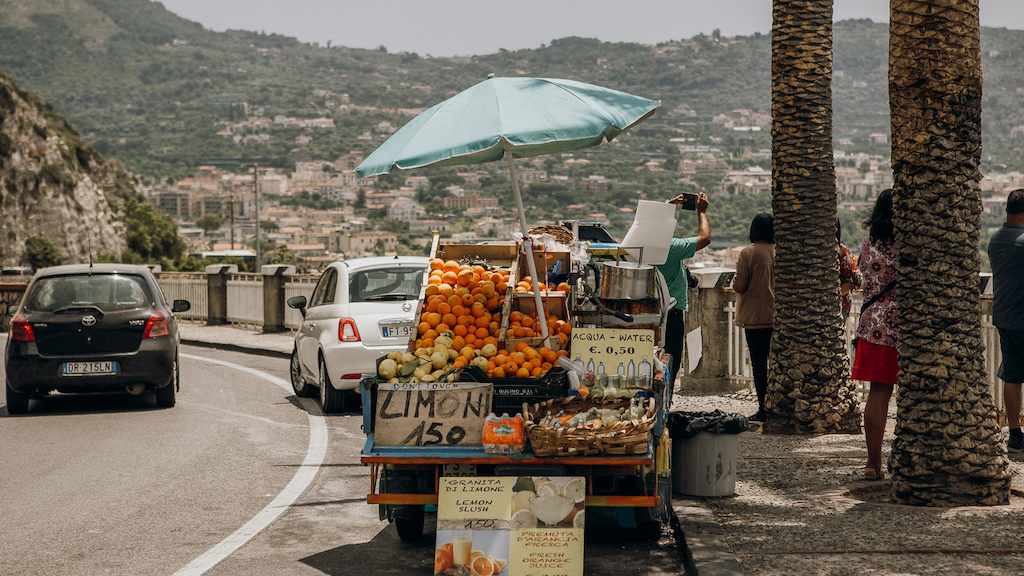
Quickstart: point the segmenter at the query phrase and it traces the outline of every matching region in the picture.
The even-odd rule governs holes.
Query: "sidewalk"
[[[289,358],[294,347],[294,332],[288,332],[272,334],[264,334],[261,327],[234,325],[207,326],[205,322],[189,321],[179,321],[179,333],[182,344],[214,348],[284,358]]]
[[[804,575],[855,576],[963,575],[1012,576],[1024,574],[1024,454],[1010,454],[1013,490],[1009,505],[992,507],[931,508],[894,505],[888,498],[888,481],[864,482],[860,475],[866,455],[863,435],[769,436],[754,430],[739,435],[736,494],[728,497],[708,498],[674,495],[673,505],[685,543],[679,542],[700,576]],[[183,343],[288,358],[293,346],[293,333],[263,334],[259,327],[209,326],[194,322],[181,322],[179,329]],[[721,410],[751,415],[756,409],[756,400],[751,392],[714,395],[699,395],[679,391],[672,409],[694,411]],[[883,457],[887,459],[895,418],[895,400],[890,409]]]

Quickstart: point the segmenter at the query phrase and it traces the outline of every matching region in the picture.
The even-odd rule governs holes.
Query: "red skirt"
[[[860,338],[857,345],[851,377],[856,380],[896,385],[899,370],[897,348],[875,344]]]

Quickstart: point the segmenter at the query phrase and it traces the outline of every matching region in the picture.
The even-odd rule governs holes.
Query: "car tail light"
[[[155,310],[147,321],[144,329],[143,338],[149,338],[170,335],[169,317],[167,313],[161,310]]]
[[[353,342],[360,341],[360,337],[358,331],[355,321],[351,318],[342,318],[339,323],[338,336],[340,341],[345,342]]]
[[[21,314],[17,314],[12,319],[10,327],[10,338],[12,341],[31,342],[35,341],[34,333],[30,324],[25,316]]]
[[[360,373],[352,373],[350,374],[345,374],[340,377],[340,379],[344,380],[349,379],[362,379],[362,374]]]

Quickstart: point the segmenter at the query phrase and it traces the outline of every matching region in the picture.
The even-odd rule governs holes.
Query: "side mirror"
[[[303,317],[305,317],[306,311],[307,300],[305,296],[300,295],[289,298],[286,302],[287,306],[291,308],[299,310]]]
[[[187,300],[177,299],[172,302],[172,312],[183,312],[187,311],[191,309],[191,303]]]

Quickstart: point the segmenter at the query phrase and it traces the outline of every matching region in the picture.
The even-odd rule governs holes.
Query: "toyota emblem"
[[[82,324],[85,326],[90,327],[95,325],[97,321],[96,317],[92,315],[87,315],[82,318]]]
[[[408,302],[403,302],[402,307],[403,311],[408,312],[412,310],[412,304]]]

